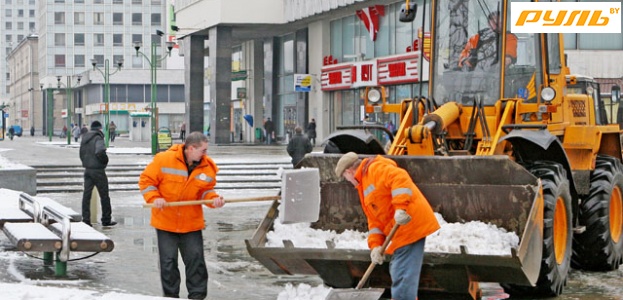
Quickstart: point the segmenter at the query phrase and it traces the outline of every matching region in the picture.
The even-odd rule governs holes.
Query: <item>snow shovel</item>
[[[320,181],[318,168],[306,168],[300,169],[283,171],[282,176],[282,187],[279,195],[275,196],[254,197],[235,199],[225,199],[225,203],[244,202],[267,201],[281,200],[280,211],[279,215],[281,223],[286,224],[290,223],[311,222],[318,222],[320,206]],[[176,206],[197,205],[210,204],[214,200],[188,200],[190,201],[167,202],[165,206]],[[142,204],[146,208],[153,208],[154,204]]]
[[[324,300],[378,300],[384,292],[386,290],[383,288],[372,288],[362,289],[363,286],[368,279],[376,265],[374,262],[371,262],[368,268],[359,282],[355,289],[332,289]],[[395,224],[387,237],[381,247],[381,252],[384,253],[389,243],[400,225],[399,224]]]

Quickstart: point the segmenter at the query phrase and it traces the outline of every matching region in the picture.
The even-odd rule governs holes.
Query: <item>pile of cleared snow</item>
[[[447,223],[440,214],[435,214],[442,228],[427,238],[425,251],[431,253],[460,253],[460,245],[465,246],[469,254],[488,255],[510,255],[512,248],[517,248],[519,244],[519,237],[513,232],[508,232],[503,228],[499,228],[495,225],[476,221],[465,223]],[[338,235],[335,231],[312,229],[309,223],[289,224],[281,224],[279,220],[275,220],[273,231],[267,233],[266,247],[283,247],[283,240],[290,240],[296,248],[327,248],[326,240],[333,242],[337,248],[346,249],[368,249],[366,233],[348,230]]]
[[[307,284],[300,284],[296,287],[289,283],[285,286],[283,291],[278,294],[277,300],[325,300],[331,289],[331,288],[321,285],[314,287]]]

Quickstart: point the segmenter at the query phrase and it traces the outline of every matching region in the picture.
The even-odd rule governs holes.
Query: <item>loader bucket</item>
[[[430,203],[434,211],[440,213],[447,222],[459,222],[480,221],[494,224],[518,235],[520,243],[517,249],[511,249],[507,255],[480,255],[471,253],[469,248],[461,247],[461,253],[425,253],[420,285],[422,291],[465,293],[473,282],[495,282],[522,285],[535,285],[539,274],[542,249],[543,200],[540,191],[540,180],[506,156],[455,156],[451,157],[413,156],[388,156],[409,172],[414,181]],[[353,249],[319,249],[297,248],[285,240],[283,248],[264,248],[265,236],[278,212],[273,207],[251,240],[247,240],[248,252],[275,274],[318,274],[328,286],[339,288],[350,288],[355,286],[369,265],[369,250]],[[334,168],[341,155],[312,153],[307,155],[301,163],[302,167],[318,168],[320,173],[321,199],[319,220],[311,224],[313,228],[341,232],[347,229],[367,232],[367,221],[361,208],[357,193],[351,184],[335,176]],[[391,281],[387,263],[375,268],[369,280],[369,287],[391,287]],[[362,159],[371,155],[359,155]]]

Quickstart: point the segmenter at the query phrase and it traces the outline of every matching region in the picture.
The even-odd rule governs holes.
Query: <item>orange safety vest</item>
[[[437,231],[440,226],[429,203],[405,170],[397,166],[396,161],[380,156],[364,159],[356,171],[355,178],[361,183],[357,186],[362,207],[368,221],[368,245],[370,249],[381,245],[395,224],[394,217],[395,210],[404,209],[411,217],[411,221],[404,225],[400,226],[386,250],[386,254],[392,254],[396,249],[413,243]]]
[[[205,155],[190,175],[184,157],[184,145],[176,144],[166,151],[156,155],[153,160],[145,169],[140,176],[139,187],[144,198],[147,203],[153,203],[156,198],[163,198],[168,202],[211,199],[219,196],[214,190],[218,168],[212,159]],[[170,206],[162,209],[152,208],[151,225],[158,229],[178,233],[184,233],[201,230],[205,227],[202,205],[191,205],[189,206]],[[214,207],[209,203],[207,207]]]

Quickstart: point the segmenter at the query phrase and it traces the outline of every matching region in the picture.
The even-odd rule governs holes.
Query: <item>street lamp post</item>
[[[72,76],[67,76],[67,82],[65,85],[64,83],[67,97],[67,122],[66,126],[68,131],[66,133],[67,140],[67,144],[70,145],[71,143],[71,130],[70,132],[71,125],[72,111],[73,107],[72,100],[73,92],[72,88],[71,81]],[[61,76],[57,76],[57,86],[59,90],[63,84],[61,82]],[[81,79],[81,75],[77,75],[77,83],[79,86]]]
[[[111,73],[109,67],[109,60],[105,59],[104,63],[106,64],[103,72],[97,65],[97,60],[91,58],[91,62],[93,69],[100,72],[104,78],[105,84],[104,91],[105,113],[104,112],[105,118],[104,132],[105,136],[105,145],[108,149],[109,143],[109,135],[110,111],[109,107],[110,103],[110,85],[109,80],[110,76],[120,71],[120,70],[123,65],[123,61],[122,59],[116,62],[115,61],[116,66],[116,70]]]
[[[54,101],[53,96],[54,88],[48,86],[46,90],[47,94],[46,98],[47,110],[47,131],[49,139],[49,143],[50,142],[52,141],[53,131],[53,111],[54,107],[53,103]]]
[[[156,53],[157,43],[152,40],[151,47],[151,56],[149,57],[139,50],[143,44],[139,42],[134,42],[134,47],[138,56],[141,55],[146,59],[150,67],[151,83],[150,113],[151,133],[151,149],[152,155],[155,155],[157,151],[157,118],[156,120],[157,112],[157,64],[170,56],[174,43],[172,42],[166,42],[167,50],[167,55],[158,58]],[[164,33],[158,29],[156,34],[162,37]]]

